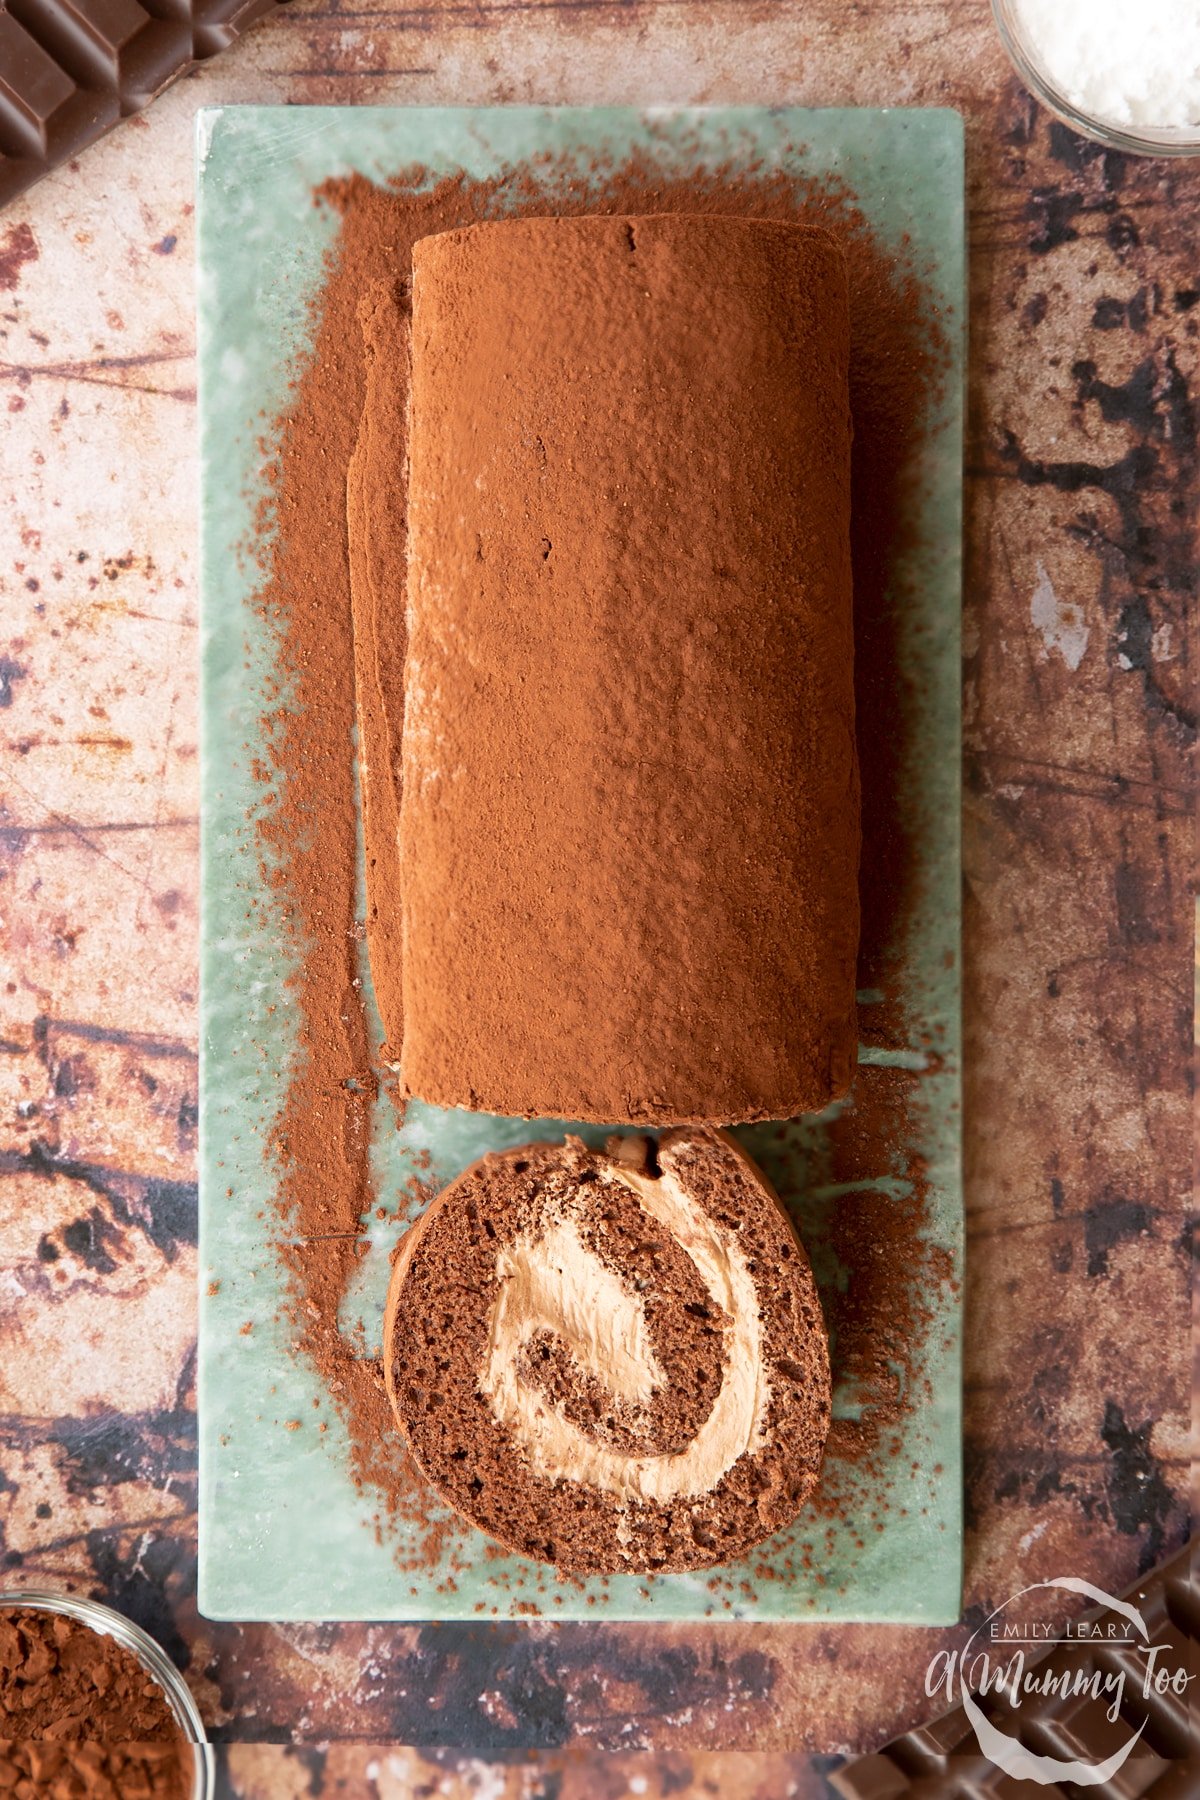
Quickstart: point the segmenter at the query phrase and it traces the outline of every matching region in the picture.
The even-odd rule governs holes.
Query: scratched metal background
[[[181,1663],[223,1750],[223,1791],[250,1800],[306,1794],[496,1796],[820,1795],[830,1754],[874,1742],[928,1712],[921,1671],[944,1634],[864,1627],[213,1627],[195,1613],[196,635],[191,120],[197,104],[239,101],[941,103],[968,117],[972,292],[965,695],[968,1207],[967,1596],[973,1614],[1028,1581],[1069,1570],[1117,1590],[1187,1535],[1191,1380],[1188,1053],[1191,1017],[1190,794],[1196,717],[1188,638],[1196,635],[1200,165],[1136,162],[1087,146],[1032,105],[1001,58],[984,0],[662,0],[387,6],[295,0],[288,10],[0,216],[0,873],[0,1580],[71,1585],[109,1599],[150,1627]]]

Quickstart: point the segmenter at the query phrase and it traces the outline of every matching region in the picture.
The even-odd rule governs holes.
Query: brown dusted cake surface
[[[407,537],[408,652],[403,681],[376,656],[372,704],[403,743],[398,854],[371,858],[372,966],[393,1045],[403,1005],[402,1085],[421,1099],[503,1113],[656,1124],[784,1117],[820,1107],[847,1087],[854,1065],[859,804],[853,709],[849,521],[848,317],[843,251],[824,230],[731,217],[528,219],[478,225],[421,241],[414,250]],[[351,527],[399,545],[405,485],[385,453],[352,484]],[[371,369],[362,439],[387,445],[386,412],[408,380],[405,356],[383,352]],[[377,646],[403,603],[401,572],[376,555],[368,596]]]
[[[385,1374],[393,1410],[425,1475],[459,1512],[511,1549],[580,1573],[694,1570],[730,1560],[792,1521],[816,1481],[831,1413],[827,1338],[807,1257],[775,1194],[741,1149],[724,1134],[696,1126],[666,1133],[657,1147],[642,1138],[615,1140],[606,1155],[570,1138],[564,1146],[537,1144],[484,1157],[442,1192],[403,1240],[393,1268],[384,1333]]]

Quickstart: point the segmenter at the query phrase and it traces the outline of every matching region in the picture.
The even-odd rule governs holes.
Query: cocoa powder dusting
[[[662,1126],[776,1119],[820,1110],[848,1090],[856,1058],[859,812],[853,721],[848,297],[844,253],[829,231],[757,219],[641,213],[635,216],[506,220],[426,239],[414,248],[411,359],[388,358],[389,385],[369,383],[363,431],[386,443],[399,391],[409,398],[407,614],[412,691],[381,682],[385,718],[404,712],[399,848],[368,862],[367,896],[403,894],[403,1089],[427,1102],[500,1114]],[[370,609],[384,638],[401,603],[405,562],[389,559],[365,597],[352,581],[355,626]],[[349,514],[352,541],[403,505],[405,492],[386,463]],[[387,978],[401,959],[395,933],[375,934],[368,916],[371,971]]]
[[[0,1793],[57,1800],[184,1800],[191,1790],[190,1757],[163,1689],[142,1667],[135,1655],[115,1640],[66,1615],[27,1607],[0,1611]]]
[[[421,1530],[420,1560],[436,1561],[447,1530],[427,1522],[428,1492],[396,1441],[379,1362],[339,1326],[337,1311],[366,1246],[361,1232],[373,1206],[367,1150],[376,1095],[395,1084],[373,1049],[359,976],[362,924],[356,917],[355,694],[345,488],[364,397],[364,354],[359,312],[365,296],[407,284],[413,244],[422,237],[489,218],[545,214],[729,214],[823,225],[837,234],[847,254],[851,311],[852,507],[857,701],[863,800],[861,987],[891,988],[890,972],[905,956],[906,925],[919,901],[903,782],[905,727],[915,701],[898,676],[896,618],[905,596],[887,585],[913,528],[912,454],[947,354],[919,276],[879,245],[850,193],[767,168],[665,176],[641,153],[623,166],[581,173],[550,158],[485,182],[460,176],[434,181],[415,169],[378,188],[359,175],[326,184],[313,199],[341,220],[322,290],[313,302],[313,349],[297,376],[292,403],[271,434],[270,496],[262,510],[262,612],[277,637],[278,700],[265,717],[264,871],[292,957],[301,1051],[288,1077],[274,1141],[281,1242],[299,1351],[313,1362],[348,1423],[355,1481],[379,1493],[378,1529],[397,1514]],[[834,1426],[831,1460],[885,1455],[905,1406],[895,1392],[894,1365],[912,1368],[930,1317],[918,1298],[935,1274],[922,1239],[925,1209],[921,1170],[909,1167],[910,1201],[861,1219],[852,1200],[830,1226],[839,1255],[853,1274],[847,1294],[834,1296],[835,1374],[856,1358],[874,1396],[861,1427]],[[878,1139],[845,1151],[846,1163],[879,1170],[881,1144],[902,1141],[912,1079],[895,1071],[863,1070],[856,1083],[854,1108],[832,1129]],[[905,1022],[894,1009],[874,1006],[869,1020],[875,1042],[904,1043]],[[405,646],[393,640],[387,652],[394,668]]]

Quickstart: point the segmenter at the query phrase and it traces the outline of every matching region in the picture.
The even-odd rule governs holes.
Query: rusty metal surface
[[[225,1791],[239,1795],[451,1793],[821,1793],[821,1754],[874,1744],[930,1712],[922,1672],[944,1634],[874,1627],[216,1627],[195,1614],[196,647],[191,122],[196,104],[236,101],[944,103],[968,116],[972,276],[966,667],[966,1127],[968,1148],[967,1601],[973,1610],[1066,1569],[1116,1591],[1187,1536],[1190,1434],[1189,1233],[1190,840],[1197,562],[1200,165],[1134,162],[1083,144],[1034,108],[1004,64],[983,2],[562,5],[340,11],[296,0],[296,5],[0,216],[0,873],[0,1566],[7,1584],[65,1583],[110,1599],[156,1632],[181,1663],[226,1754]],[[278,1748],[289,1737],[350,1740],[325,1753]],[[530,1770],[523,1749],[555,1754]]]

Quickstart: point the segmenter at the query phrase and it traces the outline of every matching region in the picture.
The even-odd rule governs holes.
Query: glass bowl
[[[216,1791],[213,1759],[198,1708],[183,1678],[160,1646],[141,1628],[118,1613],[94,1601],[38,1590],[0,1591],[0,1611],[15,1609],[50,1612],[66,1616],[86,1625],[99,1634],[113,1638],[136,1657],[143,1668],[164,1691],[183,1740],[192,1747],[195,1766],[190,1800],[213,1800]]]
[[[1174,127],[1125,126],[1083,112],[1062,93],[1031,42],[1017,0],[992,0],[993,14],[1000,38],[1019,76],[1031,93],[1062,121],[1084,135],[1111,148],[1134,154],[1157,156],[1187,156],[1200,154],[1200,126]]]

